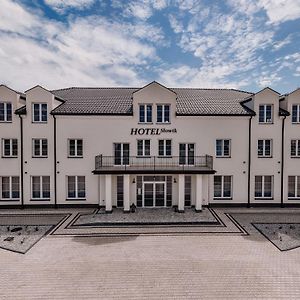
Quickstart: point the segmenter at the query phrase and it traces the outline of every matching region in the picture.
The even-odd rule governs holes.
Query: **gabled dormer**
[[[133,93],[133,115],[137,122],[141,124],[153,124],[162,125],[171,124],[173,119],[175,118],[176,108],[176,100],[177,96],[175,92],[168,88],[155,81],[154,81],[149,84],[138,90]]]
[[[284,96],[285,108],[290,114],[291,116],[291,120],[292,124],[300,124],[300,88],[297,88],[297,89],[290,93]]]

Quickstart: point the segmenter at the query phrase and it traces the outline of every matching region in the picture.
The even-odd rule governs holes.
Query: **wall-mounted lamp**
[[[175,183],[177,183],[177,181],[175,177],[173,181]]]
[[[132,183],[135,184],[136,180],[135,182],[135,178],[133,178]]]

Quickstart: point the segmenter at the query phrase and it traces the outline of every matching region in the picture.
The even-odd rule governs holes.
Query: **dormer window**
[[[11,122],[12,120],[12,104],[8,102],[0,102],[0,122]]]
[[[259,123],[273,123],[272,105],[260,105],[259,108]]]
[[[161,104],[157,105],[157,123],[170,123],[170,105],[166,104]]]
[[[142,123],[152,123],[152,105],[150,104],[140,104],[139,107],[139,122]]]
[[[42,123],[40,122],[46,123],[47,121],[47,104],[45,103],[34,103],[32,107],[33,107],[33,112],[32,110],[33,118],[33,122],[37,122]]]
[[[300,104],[296,104],[298,105],[292,105],[292,123],[300,123]]]

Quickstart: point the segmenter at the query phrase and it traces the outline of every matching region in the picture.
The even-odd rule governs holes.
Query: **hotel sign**
[[[171,129],[165,128],[131,128],[131,135],[160,135],[164,133],[177,133],[177,129],[175,128]]]

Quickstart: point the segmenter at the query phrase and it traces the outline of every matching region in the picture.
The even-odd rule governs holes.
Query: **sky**
[[[154,80],[169,87],[226,88],[234,88],[254,92],[268,86],[283,94],[294,90],[300,86],[300,0],[143,0],[113,0],[109,1],[89,0],[0,0],[0,83],[5,84],[14,89],[24,91],[38,84],[48,89],[55,89],[73,86],[101,87],[120,86],[140,87]]]

